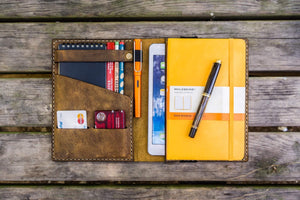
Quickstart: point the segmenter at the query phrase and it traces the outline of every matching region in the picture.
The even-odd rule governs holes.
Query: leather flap
[[[55,100],[53,120],[53,160],[104,160],[127,161],[133,160],[132,133],[132,129],[131,125],[132,119],[132,101],[128,96],[119,94],[100,87],[77,80],[59,75],[55,75],[54,96],[55,94]],[[126,129],[94,129],[94,112],[97,110],[122,110],[125,112],[126,124]],[[59,110],[87,110],[87,121],[88,129],[58,129],[57,126],[56,112]]]
[[[129,62],[133,60],[133,58],[132,51],[128,50],[121,50],[123,51],[117,50],[56,50],[54,58],[55,62],[99,62],[110,61]]]

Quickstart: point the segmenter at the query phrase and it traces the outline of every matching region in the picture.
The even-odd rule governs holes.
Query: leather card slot
[[[82,81],[59,75],[54,75],[54,94],[55,100],[53,112],[53,160],[100,160],[115,161],[120,160],[125,161],[133,159],[132,140],[132,101],[129,96],[120,94]],[[59,110],[87,110],[87,123],[88,129],[58,129],[57,126],[56,112]],[[126,129],[95,129],[94,126],[96,110],[124,110],[125,114],[125,119]]]
[[[128,161],[132,160],[132,151],[130,143],[131,142],[128,138],[128,134],[129,136],[131,131],[129,128],[125,129],[95,129],[81,129],[80,131],[73,129],[56,129],[54,141],[55,145],[55,149],[53,153],[54,160],[69,160],[80,161],[95,160],[118,161]]]
[[[129,62],[126,62],[124,65],[124,94],[130,97],[131,98],[133,98],[133,63]],[[54,63],[53,68],[53,78],[58,77],[59,73],[60,75],[59,68],[59,63]],[[105,81],[106,74],[101,76],[100,75],[98,80],[97,78],[97,83],[99,84],[101,79],[101,81],[103,86],[104,87],[106,79]],[[105,71],[104,73],[106,73]],[[74,79],[76,79],[75,77]],[[95,82],[94,80],[93,82]],[[55,83],[55,80],[54,81]]]

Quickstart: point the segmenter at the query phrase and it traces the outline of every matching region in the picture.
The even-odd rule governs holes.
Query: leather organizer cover
[[[166,43],[167,57],[172,56],[168,50],[170,47],[166,39],[161,38],[157,39],[142,39],[143,62],[142,63],[142,83],[141,94],[142,98],[141,107],[141,118],[133,118],[133,83],[133,71],[134,65],[132,55],[134,54],[133,45],[133,40],[123,40],[125,43],[125,50],[121,51],[113,50],[59,50],[58,46],[63,43],[68,44],[81,44],[104,43],[118,41],[120,40],[53,40],[53,54],[52,58],[53,84],[53,125],[52,148],[52,159],[56,161],[161,161],[166,161],[165,156],[153,156],[149,154],[147,150],[148,134],[148,78],[149,48],[152,43]],[[110,91],[104,88],[78,80],[59,75],[58,71],[60,62],[109,62],[108,61],[125,62],[125,93],[124,95]],[[120,110],[124,110],[126,115],[126,129],[94,129],[94,112],[97,110]],[[57,123],[56,114],[58,110],[87,110],[87,123],[88,129],[57,129]],[[248,131],[247,129],[248,117],[248,48],[247,42],[246,45],[240,52],[244,53],[245,67],[243,76],[245,79],[245,96],[246,104],[245,117],[243,121],[244,125],[243,136],[239,141],[244,141],[239,144],[245,155],[242,160],[246,161],[248,157]],[[185,160],[191,158],[179,157],[181,158],[170,157],[171,153],[167,160]],[[211,160],[211,157],[206,159],[196,157],[192,160]],[[240,158],[236,159],[214,159],[217,160],[240,160]],[[167,74],[167,81],[170,80],[169,74]],[[171,146],[167,144],[167,151]],[[168,135],[168,126],[167,128],[167,137]],[[195,41],[200,39],[194,39]]]
[[[165,39],[143,39],[142,87],[142,109],[141,118],[133,118],[133,59],[130,55],[133,55],[133,40],[123,40],[125,43],[125,50],[121,51],[113,50],[59,50],[59,44],[91,44],[113,42],[121,40],[70,40],[54,39],[52,48],[53,54],[52,58],[53,101],[53,120],[52,149],[52,159],[56,161],[163,161],[166,159],[162,156],[152,156],[147,152],[148,124],[147,126],[148,114],[148,64],[149,46],[153,43],[165,43]],[[125,70],[125,94],[123,95],[98,86],[64,76],[59,75],[59,66],[60,62],[106,62],[109,61],[124,62]],[[94,112],[97,110],[120,110],[124,110],[126,115],[126,129],[94,129]],[[57,123],[56,114],[58,110],[87,110],[87,123],[88,129],[61,129],[57,128]]]
[[[133,155],[132,114],[132,106],[133,91],[132,87],[133,81],[132,75],[133,69],[132,58],[127,60],[126,53],[132,53],[132,40],[125,40],[126,51],[102,50],[58,50],[58,45],[63,43],[70,44],[82,44],[101,43],[112,42],[105,40],[53,40],[53,135],[52,156],[53,160],[64,161],[97,161],[133,161]],[[63,76],[58,74],[59,62],[94,62],[117,61],[121,61],[125,62],[125,93],[124,95],[78,80]],[[94,112],[97,110],[122,110],[125,112],[125,129],[94,129]],[[57,123],[56,114],[58,110],[87,110],[87,129],[61,129],[57,128]]]

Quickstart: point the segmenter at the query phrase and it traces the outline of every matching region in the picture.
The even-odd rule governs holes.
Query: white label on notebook
[[[245,87],[234,87],[234,113],[245,113],[245,99],[246,101],[245,96],[246,92]]]
[[[196,112],[200,102],[204,88],[199,86],[170,86],[170,108],[169,106],[170,112],[188,113],[192,113]],[[215,87],[208,103],[205,112],[208,113],[229,113],[229,87]]]
[[[66,110],[62,111],[57,111],[57,124],[58,128],[65,129],[86,129],[87,127],[87,118],[86,111],[84,110]]]

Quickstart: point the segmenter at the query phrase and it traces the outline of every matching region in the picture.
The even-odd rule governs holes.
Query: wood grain
[[[300,98],[300,77],[270,77],[260,78],[254,77],[249,79],[249,126],[299,126],[300,122],[299,114],[300,112],[300,104],[298,100],[296,100]]]
[[[299,15],[300,11],[300,6],[297,0],[281,1],[261,1],[245,0],[241,2],[220,0],[216,1],[194,1],[190,0],[186,1],[169,1],[165,0],[147,1],[142,1],[132,0],[128,1],[118,0],[90,1],[86,0],[76,1],[46,1],[30,0],[26,1],[18,0],[2,0],[0,8],[1,18],[18,18],[22,17],[31,18],[41,18],[45,17],[50,18],[56,17],[73,18],[86,17],[109,18],[120,18],[124,17],[133,18],[144,17],[142,18],[177,17],[198,17],[213,18],[238,16],[241,17],[272,16],[284,16]]]
[[[51,96],[52,94],[51,82],[50,79],[42,79],[39,78],[35,79],[0,79],[0,120],[0,126],[24,126],[41,126],[45,125],[49,127],[52,122],[51,118],[52,104]]]
[[[55,162],[51,160],[51,139],[50,134],[42,134],[20,133],[16,134],[8,133],[4,133],[0,134],[0,182],[19,181],[46,181],[47,183],[56,182],[64,183],[64,181],[152,181],[198,181],[261,182],[266,181],[299,183],[300,177],[300,132],[276,133],[251,132],[249,135],[249,150],[250,156],[248,162],[189,162],[147,163],[143,162],[125,163],[119,162],[115,163],[97,162]]]
[[[296,100],[300,98],[300,77],[251,77],[249,80],[249,126],[299,126],[300,120],[298,116],[300,111],[300,103]],[[32,127],[41,126],[39,127],[51,126],[51,111],[52,107],[51,88],[51,79],[38,79],[0,79],[0,102],[0,126],[15,126],[24,127],[22,126]]]
[[[76,199],[96,199],[100,200],[115,199],[155,199],[159,200],[161,199],[166,200],[170,199],[174,200],[178,199],[182,200],[183,199],[193,200],[199,199],[203,200],[220,199],[229,199],[236,200],[240,199],[247,200],[276,199],[294,200],[300,198],[300,191],[299,187],[273,187],[275,186],[269,187],[264,186],[256,187],[222,187],[194,186],[186,187],[167,186],[169,187],[159,186],[154,187],[148,186],[116,186],[112,187],[106,186],[100,186],[86,187],[82,186],[78,187],[57,187],[59,186],[47,187],[38,186],[34,187],[9,187],[5,186],[0,188],[0,197],[7,199],[51,199],[55,200]]]
[[[144,22],[88,23],[0,23],[0,72],[50,72],[51,66],[51,42],[53,38],[60,39],[86,39],[138,38],[169,37],[179,37],[183,36],[187,37],[214,38],[226,38],[230,37],[237,38],[249,38],[249,51],[250,71],[284,71],[286,70],[299,71],[300,67],[298,60],[300,56],[300,49],[298,48],[300,44],[300,21],[229,21],[211,22]]]

